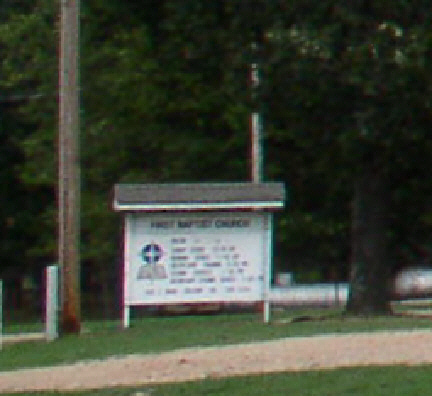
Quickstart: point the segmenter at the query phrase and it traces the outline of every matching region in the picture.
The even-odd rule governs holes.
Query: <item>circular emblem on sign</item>
[[[142,259],[148,264],[154,264],[158,263],[161,258],[163,254],[162,248],[159,245],[152,243],[143,247],[141,253]]]
[[[165,265],[162,260],[163,254],[163,250],[161,246],[153,242],[146,245],[141,249],[140,254],[141,258],[144,263],[139,267],[137,275],[137,279],[158,280],[167,278],[167,273],[165,267]]]

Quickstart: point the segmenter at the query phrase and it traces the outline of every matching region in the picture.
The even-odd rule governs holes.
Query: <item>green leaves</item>
[[[108,202],[113,184],[120,181],[135,182],[249,180],[249,112],[258,104],[264,118],[265,178],[285,181],[292,188],[293,202],[283,215],[277,236],[282,265],[292,256],[308,256],[310,266],[335,261],[346,273],[349,248],[349,205],[352,197],[354,177],[360,175],[371,157],[378,162],[388,183],[395,242],[412,236],[424,243],[430,243],[430,186],[428,171],[431,167],[429,129],[431,121],[431,58],[430,5],[426,3],[345,1],[226,1],[210,2],[193,0],[171,1],[82,1],[81,28],[81,64],[82,124],[81,133],[83,256],[85,261],[99,267],[115,258],[118,220],[111,212]],[[55,255],[55,196],[57,169],[58,4],[49,0],[8,4],[0,14],[0,97],[20,97],[10,114],[20,125],[6,125],[7,142],[12,142],[22,156],[9,170],[30,199],[28,215],[44,226],[45,233],[36,234],[26,252],[39,260]],[[255,99],[251,96],[250,64],[259,60],[262,79]],[[252,41],[256,41],[261,50],[252,51]]]

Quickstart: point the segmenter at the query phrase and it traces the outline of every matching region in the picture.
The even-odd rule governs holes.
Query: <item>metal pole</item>
[[[251,115],[251,132],[252,148],[251,152],[252,180],[255,183],[261,183],[263,180],[263,164],[262,145],[263,125],[261,115],[258,110],[260,101],[259,92],[260,79],[258,62],[257,61],[251,64],[251,73],[252,97],[254,109]],[[253,42],[252,45],[252,49],[254,56],[258,57],[259,48],[257,42]]]
[[[251,138],[252,144],[251,155],[252,177],[252,181],[255,183],[260,183],[263,179],[263,167],[262,144],[262,140],[263,128],[261,116],[259,112],[255,110],[251,115]],[[254,102],[259,102],[257,91],[260,83],[259,74],[258,63],[253,63],[251,66],[251,79],[253,95]],[[258,103],[254,103],[254,107],[258,107]]]
[[[60,66],[60,79],[59,162],[58,198],[59,204],[59,261],[61,272],[61,330],[65,333],[78,333],[80,328],[79,243],[80,174],[79,163],[79,91],[78,86],[79,0],[61,0]]]

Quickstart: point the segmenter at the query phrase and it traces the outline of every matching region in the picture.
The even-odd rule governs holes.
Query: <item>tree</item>
[[[359,1],[348,5],[342,2],[322,3],[316,7],[306,2],[291,5],[294,16],[286,26],[277,25],[272,33],[273,42],[281,47],[274,49],[277,62],[281,57],[282,50],[290,51],[291,58],[283,68],[285,75],[290,76],[290,83],[275,87],[286,98],[280,103],[292,103],[292,112],[285,119],[292,132],[287,135],[282,131],[274,136],[285,141],[287,137],[309,151],[308,157],[317,156],[313,161],[325,174],[339,162],[344,168],[331,170],[333,188],[348,181],[352,195],[351,292],[347,310],[356,313],[375,313],[388,312],[388,282],[391,269],[388,239],[394,216],[395,185],[400,171],[417,168],[415,157],[403,155],[406,145],[420,153],[427,138],[427,126],[430,121],[429,99],[430,79],[427,72],[429,35],[426,31],[429,15],[422,7],[402,3],[387,8],[382,4]],[[325,144],[329,155],[317,152],[317,142]],[[336,201],[340,207],[340,199]]]
[[[52,41],[53,31],[53,16],[46,11],[50,2],[41,1],[31,6],[26,1],[2,5],[2,13],[0,25],[2,56],[1,72],[2,78],[0,85],[1,99],[5,117],[2,121],[3,148],[10,153],[2,157],[10,165],[2,169],[8,174],[9,182],[2,177],[8,192],[3,202],[7,203],[3,207],[8,206],[8,230],[3,234],[5,243],[15,247],[14,251],[7,254],[8,260],[2,260],[3,265],[9,262],[15,266],[32,267],[38,268],[56,259],[51,250],[55,245],[54,221],[45,215],[40,216],[54,200],[54,190],[51,177],[55,174],[54,164],[52,127],[55,119],[56,83],[55,67],[47,61],[52,53],[56,57],[56,44]]]
[[[352,291],[349,309],[359,313],[383,312],[388,309],[385,281],[401,263],[402,255],[413,246],[430,246],[432,221],[430,197],[432,187],[428,175],[431,164],[428,130],[430,122],[430,58],[429,5],[422,1],[414,5],[404,2],[371,4],[367,1],[344,2],[280,1],[153,1],[140,2],[113,0],[82,3],[82,180],[82,250],[84,289],[91,274],[97,274],[98,289],[105,297],[108,316],[113,283],[117,281],[119,218],[110,210],[110,191],[115,182],[248,180],[249,113],[254,106],[247,77],[252,56],[251,41],[261,41],[262,82],[260,96],[265,125],[265,179],[285,180],[292,196],[290,207],[277,218],[277,264],[279,269],[296,271],[308,279],[346,279],[351,273]],[[1,27],[3,92],[36,95],[38,99],[20,103],[13,113],[25,127],[16,145],[24,156],[15,175],[24,189],[32,193],[32,206],[25,213],[35,219],[26,255],[35,261],[47,262],[55,257],[55,139],[57,128],[57,55],[56,6],[48,0],[40,0],[6,13]]]

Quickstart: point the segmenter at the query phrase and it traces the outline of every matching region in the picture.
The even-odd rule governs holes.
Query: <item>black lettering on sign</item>
[[[191,221],[185,221],[179,220],[177,223],[177,227],[180,228],[187,228],[191,227],[192,223]]]
[[[186,288],[185,291],[186,294],[197,294],[202,293],[203,289],[201,288]]]
[[[188,260],[189,258],[188,256],[178,255],[173,255],[175,256],[171,256],[171,260],[176,261]]]
[[[205,261],[203,260],[208,260],[209,258],[209,256],[207,255],[199,255],[195,256],[195,259],[198,260]]]
[[[177,223],[177,227],[180,228],[189,228],[193,227],[202,228],[208,228],[212,226],[212,221],[210,220],[179,220]]]
[[[214,278],[201,278],[199,282],[200,283],[215,283],[216,279]]]
[[[234,283],[236,280],[236,278],[234,277],[221,277],[220,279],[221,283]]]
[[[221,263],[216,261],[212,262],[206,262],[204,265],[207,267],[220,267],[221,265]]]
[[[151,224],[151,228],[160,229],[166,229],[173,228],[174,226],[174,221],[152,221]]]
[[[250,227],[250,220],[248,219],[232,219],[228,220],[220,219],[215,221],[215,227],[220,228],[245,228]]]
[[[212,271],[211,270],[199,269],[194,271],[194,275],[198,276],[201,275],[201,276],[204,275],[208,275],[212,274]]]
[[[187,275],[187,271],[183,270],[184,271],[172,271],[172,276],[183,276]]]
[[[170,282],[172,284],[190,284],[195,282],[195,279],[193,278],[173,278],[175,279],[171,279]]]
[[[172,263],[171,266],[173,268],[185,268],[186,266],[186,264],[184,263]]]
[[[186,242],[186,238],[172,238],[171,241],[172,244],[185,244]]]

